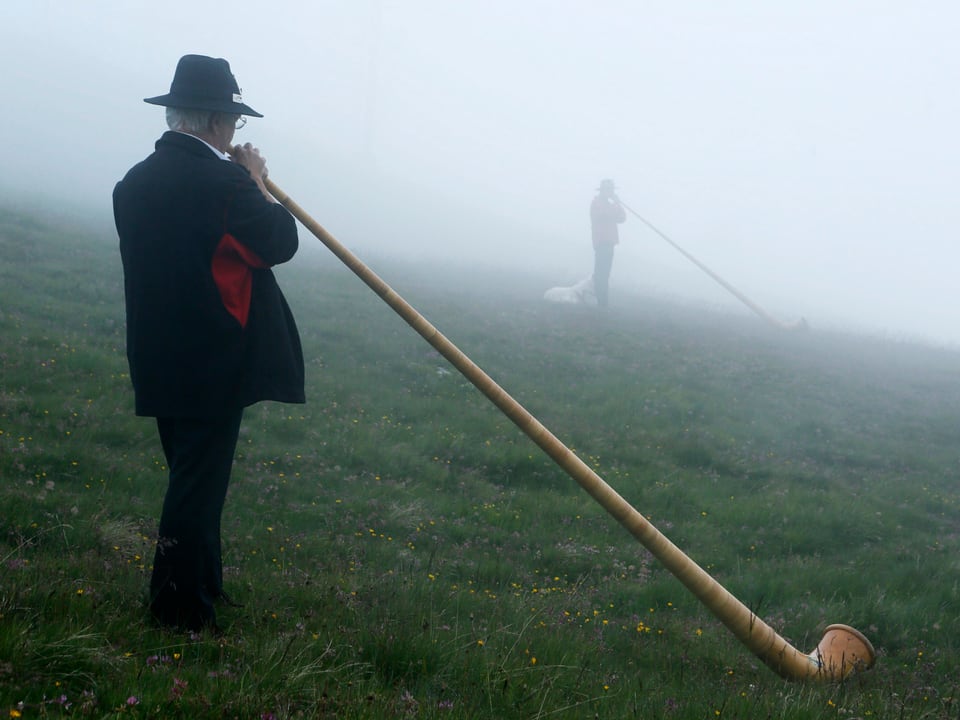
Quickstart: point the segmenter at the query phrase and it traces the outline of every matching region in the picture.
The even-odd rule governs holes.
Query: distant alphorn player
[[[609,279],[612,267],[615,246],[619,243],[618,225],[626,221],[625,211],[616,195],[614,182],[610,179],[603,179],[591,204],[590,211],[594,260],[593,284],[598,306],[605,309],[608,305],[609,287]]]
[[[304,361],[295,321],[269,267],[292,259],[299,246],[295,218],[266,191],[266,161],[252,145],[232,146],[234,132],[245,123],[245,116],[263,117],[244,103],[227,60],[188,54],[179,61],[169,94],[144,100],[165,107],[169,132],[163,133],[151,155],[133,167],[115,187],[113,201],[124,275],[127,328],[127,350],[137,415],[155,417],[170,476],[161,514],[149,598],[149,610],[159,624],[187,631],[208,629],[218,633],[214,602],[231,602],[223,589],[220,525],[244,407],[261,400],[304,403]]]

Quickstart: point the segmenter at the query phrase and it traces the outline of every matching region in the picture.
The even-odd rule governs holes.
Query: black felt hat
[[[179,60],[169,94],[143,99],[147,103],[169,107],[213,111],[259,117],[264,116],[242,102],[241,91],[227,61],[223,59],[199,55],[185,55]]]

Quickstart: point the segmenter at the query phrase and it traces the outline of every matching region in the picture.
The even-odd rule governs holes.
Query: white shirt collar
[[[181,131],[174,131],[188,136],[198,140],[203,143],[221,159],[228,161],[230,161],[229,155],[225,154],[209,143],[201,138],[195,135]]]

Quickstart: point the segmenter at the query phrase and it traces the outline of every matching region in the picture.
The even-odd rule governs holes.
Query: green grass
[[[494,292],[483,291],[478,277],[387,263],[376,271],[680,547],[799,649],[811,650],[828,623],[850,623],[869,636],[880,654],[876,668],[835,686],[784,682],[741,646],[678,582],[425,342],[333,258],[304,257],[278,272],[300,325],[307,357],[309,403],[300,407],[261,403],[245,416],[223,527],[227,591],[245,606],[219,611],[228,633],[220,639],[166,633],[147,623],[143,602],[166,475],[152,420],[134,417],[124,351],[121,272],[112,231],[7,208],[0,211],[0,711],[8,717],[410,718],[960,718],[960,487],[960,367],[957,352],[840,334],[778,332],[750,318],[699,313],[646,298],[621,297],[609,315],[541,303],[538,279],[500,276]]]

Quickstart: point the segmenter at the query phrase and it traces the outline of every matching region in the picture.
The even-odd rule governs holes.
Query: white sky
[[[275,181],[350,248],[428,258],[439,263],[483,262],[491,267],[545,269],[556,272],[557,284],[571,284],[592,270],[587,205],[600,178],[614,177],[624,201],[752,300],[786,321],[805,315],[813,327],[836,326],[960,344],[956,236],[960,221],[960,143],[957,139],[960,5],[951,2],[708,0],[647,1],[639,0],[389,0],[151,3],[132,0],[9,0],[0,9],[0,121],[8,144],[0,168],[0,189],[38,191],[108,212],[111,187],[164,130],[163,111],[141,100],[167,92],[178,57],[189,52],[228,58],[248,104],[264,114],[237,134],[262,148]],[[618,288],[672,294],[695,303],[740,305],[714,282],[636,220],[623,226],[612,282],[615,303]]]

